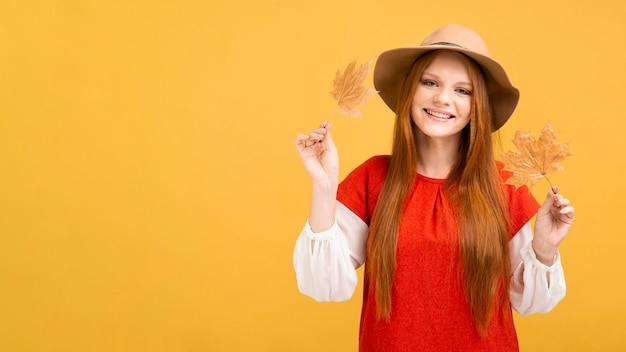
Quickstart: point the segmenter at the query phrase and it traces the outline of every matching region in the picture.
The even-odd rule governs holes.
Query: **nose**
[[[450,95],[450,93],[445,89],[440,89],[434,96],[434,102],[438,104],[445,105],[449,105],[451,100]]]

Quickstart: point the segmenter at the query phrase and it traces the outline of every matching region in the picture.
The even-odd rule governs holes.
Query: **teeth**
[[[451,118],[451,115],[444,114],[435,112],[428,110],[427,109],[427,113],[435,117],[442,119],[447,119]]]

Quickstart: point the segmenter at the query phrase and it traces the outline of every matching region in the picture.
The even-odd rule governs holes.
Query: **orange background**
[[[549,120],[574,154],[563,163],[567,169],[549,177],[577,207],[577,223],[561,248],[569,295],[552,313],[516,318],[522,351],[617,351],[626,350],[624,258],[626,247],[623,217],[626,208],[624,110],[626,8],[622,2],[603,0],[584,3],[553,1],[504,2],[491,0],[438,2],[329,0],[203,1],[23,1],[0,3],[0,351],[356,351],[361,290],[347,303],[320,304],[298,293],[292,263],[292,248],[308,213],[309,181],[293,145],[296,133],[305,132],[332,115],[334,103],[329,93],[335,71],[354,59],[369,60],[388,48],[415,45],[436,27],[446,23],[460,23],[478,30],[521,91],[521,102],[511,121],[500,132],[505,151],[517,129],[537,133]],[[389,152],[393,116],[376,96],[361,108],[362,119],[334,116],[334,137],[340,151],[342,176],[371,155]],[[549,187],[543,180],[533,190],[541,200]]]

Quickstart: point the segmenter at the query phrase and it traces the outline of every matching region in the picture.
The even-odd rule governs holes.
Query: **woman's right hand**
[[[336,184],[338,181],[338,152],[332,139],[330,131],[332,126],[329,122],[323,121],[318,128],[316,128],[307,134],[299,134],[296,139],[296,147],[307,171],[312,179],[313,183],[329,181]]]

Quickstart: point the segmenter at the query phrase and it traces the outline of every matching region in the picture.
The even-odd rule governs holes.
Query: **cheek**
[[[415,89],[413,93],[412,98],[413,102],[420,101],[424,99],[424,94],[425,96],[423,89],[420,89],[420,88],[419,84]]]
[[[423,94],[420,94],[419,90],[416,90],[412,97],[411,106],[412,109],[421,109],[419,108],[423,106],[424,99],[425,99]]]
[[[463,101],[458,105],[459,113],[461,113],[464,117],[469,119],[469,115],[471,111],[471,100],[468,99]]]

